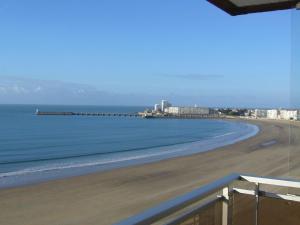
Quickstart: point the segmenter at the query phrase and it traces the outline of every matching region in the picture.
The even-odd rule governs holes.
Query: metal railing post
[[[228,215],[229,209],[228,211],[229,205],[229,189],[230,188],[226,187],[224,189],[223,187],[222,194],[223,198],[222,209],[222,225],[228,225]]]
[[[255,191],[256,205],[256,209],[255,218],[256,216],[255,221],[255,225],[258,225],[259,215],[259,183],[254,184],[256,185]]]

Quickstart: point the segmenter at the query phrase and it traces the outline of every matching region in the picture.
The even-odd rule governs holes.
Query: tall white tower
[[[162,100],[161,103],[161,108],[162,112],[164,112],[166,108],[170,107],[171,105],[168,101],[164,100]]]

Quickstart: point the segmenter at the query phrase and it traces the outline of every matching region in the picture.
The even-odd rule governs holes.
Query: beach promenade
[[[212,151],[153,163],[108,171],[77,177],[47,182],[36,185],[0,190],[0,224],[11,225],[82,225],[111,224],[178,195],[188,192],[197,187],[233,172],[261,175],[281,176],[300,177],[300,152],[300,139],[300,123],[285,121],[273,121],[253,120],[252,122],[260,127],[261,132],[256,136],[241,142]]]

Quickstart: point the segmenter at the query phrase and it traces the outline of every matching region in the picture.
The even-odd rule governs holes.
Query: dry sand
[[[111,224],[171,198],[189,191],[213,180],[233,172],[246,173],[261,175],[300,177],[300,152],[299,141],[300,135],[300,127],[299,123],[294,122],[272,121],[255,120],[251,122],[260,126],[261,132],[256,136],[241,142],[212,151],[148,164],[71,178],[47,182],[36,185],[0,190],[0,225],[74,225]]]

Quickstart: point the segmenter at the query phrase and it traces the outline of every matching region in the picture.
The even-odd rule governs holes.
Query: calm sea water
[[[52,179],[83,174],[100,170],[105,170],[140,163],[148,162],[205,151],[236,142],[254,135],[258,132],[258,128],[250,124],[217,120],[189,120],[167,119],[151,119],[116,117],[61,116],[38,116],[34,114],[36,107],[43,111],[105,112],[134,112],[143,111],[146,107],[115,107],[93,106],[52,106],[22,105],[0,105],[0,188],[32,183]]]

